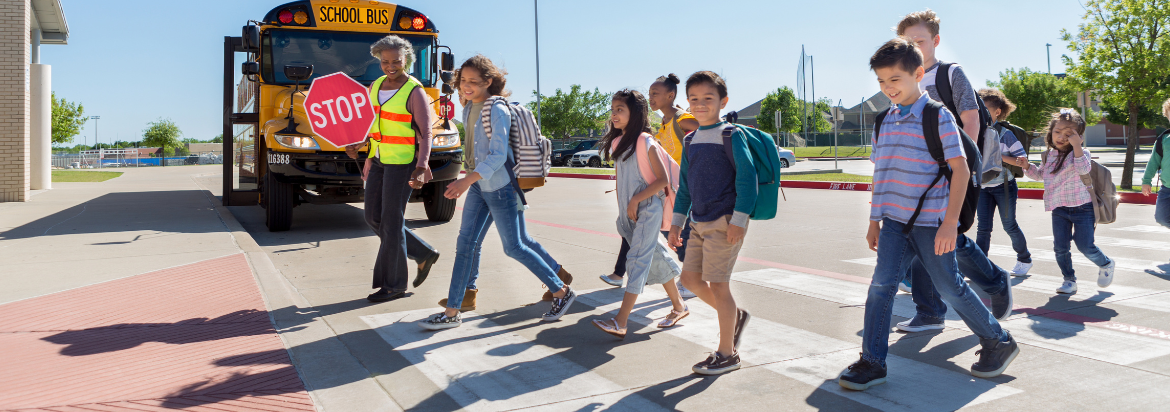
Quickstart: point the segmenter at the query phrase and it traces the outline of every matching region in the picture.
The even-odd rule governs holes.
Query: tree
[[[581,85],[571,85],[569,92],[565,93],[558,88],[553,96],[540,96],[534,91],[532,96],[541,98],[540,119],[542,135],[552,138],[566,138],[576,134],[584,134],[591,130],[603,130],[605,126],[606,113],[608,112],[612,93],[602,93],[596,88],[592,91],[582,91]],[[533,112],[537,112],[536,100],[525,105]]]
[[[827,132],[832,130],[832,124],[822,115],[830,112],[831,102],[827,99],[816,102],[815,106],[810,102],[806,102],[803,107],[791,88],[785,86],[767,94],[761,104],[761,109],[755,120],[761,130],[770,133],[776,133],[775,120],[775,111],[780,110],[782,114],[781,132],[796,133],[805,131],[805,123],[808,122],[808,132]],[[807,110],[807,117],[803,115],[802,110]]]
[[[1062,39],[1068,43],[1068,49],[1078,54],[1079,62],[1067,56],[1062,56],[1072,81],[1079,89],[1096,91],[1103,95],[1105,103],[1124,108],[1128,111],[1129,129],[1134,132],[1127,137],[1126,159],[1121,180],[1121,189],[1132,189],[1134,158],[1138,143],[1137,133],[1141,107],[1156,102],[1162,93],[1159,89],[1160,82],[1170,76],[1170,37],[1165,32],[1170,23],[1170,3],[1163,0],[1088,0],[1085,5],[1084,22],[1078,26],[1076,35],[1062,29]]]
[[[220,134],[219,134],[215,137],[211,139],[208,143],[223,143],[223,137],[222,133]]]
[[[67,101],[63,98],[59,99],[55,98],[55,92],[51,92],[51,140],[52,144],[63,144],[72,142],[73,138],[80,132],[87,118],[84,114],[84,109],[81,103],[72,103]]]
[[[179,137],[182,133],[178,126],[171,120],[160,118],[159,120],[149,123],[147,128],[143,132],[142,145],[149,147],[158,147],[163,148],[164,153],[174,153],[176,149],[184,146],[179,142]]]
[[[1039,131],[1046,127],[1053,113],[1062,108],[1077,107],[1077,96],[1082,90],[1070,81],[1052,75],[1046,72],[1037,72],[1025,67],[1020,69],[1008,69],[1000,74],[1000,80],[996,82],[988,81],[987,86],[1000,89],[1008,99],[1018,107],[1011,115],[1008,120],[1026,131]],[[1088,125],[1096,124],[1100,119],[1100,114],[1091,110],[1086,113]]]
[[[1149,129],[1162,128],[1170,127],[1161,112],[1161,104],[1143,105],[1139,108],[1138,117],[1138,122],[1139,126]],[[1129,113],[1124,107],[1116,106],[1108,102],[1102,102],[1100,106],[1105,115],[1104,118],[1114,124],[1129,124]]]

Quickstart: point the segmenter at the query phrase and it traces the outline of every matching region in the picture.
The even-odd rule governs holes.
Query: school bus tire
[[[436,222],[447,222],[452,220],[456,207],[456,199],[449,199],[444,196],[448,185],[452,180],[433,182],[427,185],[431,188],[424,198],[424,209],[429,221]]]
[[[277,232],[288,231],[291,226],[295,195],[294,189],[291,184],[279,182],[274,173],[269,172],[265,173],[263,197],[265,204],[266,225],[270,232]]]

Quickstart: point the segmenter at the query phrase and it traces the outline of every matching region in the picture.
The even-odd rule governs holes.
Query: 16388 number
[[[280,153],[274,152],[268,152],[268,164],[290,164],[290,158],[289,154]]]

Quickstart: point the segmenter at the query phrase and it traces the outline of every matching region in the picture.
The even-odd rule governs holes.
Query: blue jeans
[[[983,339],[1006,339],[1006,334],[979,298],[961,277],[954,251],[939,256],[934,253],[934,241],[938,229],[934,227],[914,226],[908,234],[903,234],[904,224],[890,219],[883,219],[878,246],[878,259],[867,297],[864,321],[862,355],[865,359],[878,362],[884,366],[887,354],[893,303],[898,284],[917,258],[934,284],[938,286],[939,295],[954,308],[974,334]],[[916,283],[914,289],[920,288]]]
[[[1081,253],[1092,262],[1100,267],[1106,266],[1112,261],[1094,244],[1095,232],[1095,215],[1091,202],[1075,207],[1058,207],[1052,211],[1052,230],[1054,238],[1054,250],[1057,263],[1065,280],[1076,282],[1075,272],[1073,268],[1070,243],[1074,242]]]
[[[1155,219],[1157,223],[1165,227],[1170,228],[1170,188],[1163,186],[1161,190],[1157,193],[1157,199],[1155,213]]]
[[[971,239],[963,234],[959,234],[956,239],[955,255],[961,275],[971,280],[972,284],[989,294],[999,294],[1010,280],[1007,272],[993,263]],[[925,268],[917,259],[911,268],[910,275],[912,283],[912,298],[916,305],[917,315],[927,321],[934,323],[942,322],[946,314],[947,308]]]
[[[505,254],[519,262],[534,274],[552,291],[559,291],[564,285],[557,275],[560,265],[549,255],[547,251],[528,234],[519,198],[511,183],[497,190],[488,192],[482,191],[478,182],[468,189],[463,209],[447,308],[460,309],[468,286],[473,286],[477,275],[482,242],[488,229],[494,221],[504,247]]]
[[[1012,246],[1017,255],[1017,261],[1025,263],[1031,263],[1031,256],[1027,246],[1026,238],[1016,221],[1016,207],[1018,195],[1018,186],[1014,179],[998,186],[980,189],[980,197],[978,201],[977,218],[977,230],[976,243],[984,254],[988,253],[990,244],[991,233],[994,227],[993,218],[997,207],[999,208],[1001,221],[1005,231],[1011,239]]]

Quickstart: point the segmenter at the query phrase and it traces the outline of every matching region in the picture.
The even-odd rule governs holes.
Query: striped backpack
[[[500,96],[492,96],[486,101],[481,115],[481,119],[486,135],[492,138],[491,111],[496,104],[504,104],[510,112],[511,122],[509,133],[509,140],[515,159],[506,164],[513,176],[519,189],[525,191],[538,187],[544,186],[551,167],[551,141],[540,134],[535,117],[531,111],[518,103],[509,104],[505,98]]]

